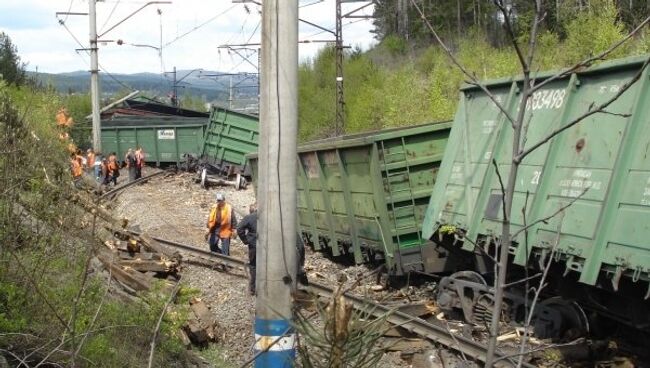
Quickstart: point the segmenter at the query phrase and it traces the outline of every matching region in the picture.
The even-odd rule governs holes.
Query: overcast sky
[[[112,73],[161,72],[175,66],[180,69],[200,68],[228,72],[251,72],[255,69],[240,57],[225,50],[219,50],[218,45],[259,42],[260,7],[254,4],[233,4],[231,0],[173,0],[172,4],[150,5],[104,36],[104,40],[123,40],[121,47],[115,43],[100,44],[99,59],[101,67]],[[89,56],[84,52],[74,52],[81,47],[74,39],[72,35],[88,48],[88,16],[61,16],[70,32],[58,22],[55,11],[88,12],[88,0],[0,0],[0,31],[7,33],[17,47],[22,60],[29,63],[28,69],[54,73],[89,69]],[[97,27],[100,34],[147,2],[140,0],[105,0],[97,3]],[[333,30],[335,23],[335,0],[300,0],[300,17]],[[343,31],[345,45],[358,45],[365,49],[374,43],[371,20],[345,19]],[[301,23],[299,39],[324,40],[332,39],[333,35]],[[313,56],[324,44],[300,44],[300,56],[302,60]],[[150,47],[137,47],[132,45],[147,45],[159,47],[162,33],[162,61],[157,50]],[[344,12],[357,8],[364,3],[344,4]],[[372,14],[372,6],[360,11],[360,14]],[[251,61],[256,62],[257,54],[251,54]]]

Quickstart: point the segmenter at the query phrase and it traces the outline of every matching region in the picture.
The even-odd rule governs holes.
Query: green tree
[[[4,32],[0,32],[0,78],[4,79],[9,84],[19,86],[25,83],[26,79],[25,67],[27,63],[23,63],[18,55],[17,47],[12,42],[8,35]]]

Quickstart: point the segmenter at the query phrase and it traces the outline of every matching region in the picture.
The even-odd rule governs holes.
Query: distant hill
[[[153,73],[117,74],[108,74],[100,72],[100,87],[105,97],[127,89],[143,91],[152,96],[166,97],[171,94],[173,81],[172,74],[163,75]],[[211,71],[204,71],[200,73],[196,72],[181,81],[182,86],[178,90],[178,95],[182,96],[187,94],[201,98],[207,102],[220,101],[228,101],[230,76],[208,77],[210,75],[223,73]],[[29,72],[27,73],[43,83],[51,85],[57,90],[63,93],[87,93],[90,87],[89,71],[75,71],[55,74]],[[256,99],[258,94],[257,83],[257,76],[243,73],[232,77],[234,87],[233,91],[235,100],[247,100]],[[190,70],[178,70],[176,75],[179,79],[186,75]]]

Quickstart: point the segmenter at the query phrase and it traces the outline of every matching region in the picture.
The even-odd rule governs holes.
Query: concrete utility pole
[[[100,113],[100,97],[98,75],[99,71],[98,60],[97,30],[96,25],[96,0],[89,0],[89,33],[90,37],[91,83],[91,95],[92,117],[93,148],[95,152],[101,152],[101,136]]]
[[[264,0],[262,8],[262,51],[260,125],[258,205],[259,205],[255,337],[255,353],[260,355],[255,359],[255,367],[293,367],[295,355],[295,332],[292,326],[292,293],[296,285],[297,253],[296,247],[297,223],[296,182],[298,61],[298,0]]]
[[[336,64],[336,115],[335,136],[339,136],[343,133],[345,121],[345,107],[343,83],[343,52],[342,29],[342,17],[341,0],[336,0],[336,29],[335,34],[336,42],[335,46],[336,58],[335,62]]]

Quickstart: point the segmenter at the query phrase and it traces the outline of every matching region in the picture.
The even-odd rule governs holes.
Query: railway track
[[[344,295],[347,301],[352,304],[354,308],[368,312],[376,317],[388,315],[387,322],[405,329],[423,338],[461,353],[468,357],[484,362],[486,358],[487,346],[463,336],[452,334],[447,328],[430,323],[424,320],[394,309],[394,308],[347,293]],[[208,250],[185,244],[157,237],[152,237],[153,240],[199,258],[206,258],[233,267],[247,267],[247,261],[225,255],[212,253]],[[313,294],[327,298],[333,295],[334,289],[321,283],[310,281],[309,289]],[[501,361],[501,366],[515,366],[516,363],[508,359],[506,355],[499,353],[498,357]],[[523,362],[522,367],[531,368],[536,366]],[[140,232],[130,231],[134,235],[140,235]]]
[[[100,195],[97,199],[101,200],[114,195],[123,190],[133,186],[137,184],[145,182],[153,178],[164,175],[166,173],[170,173],[170,170],[162,170],[155,173],[140,178],[122,185],[108,191]]]

